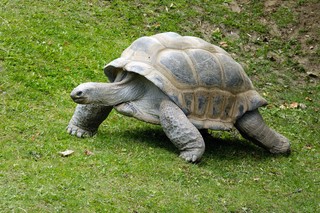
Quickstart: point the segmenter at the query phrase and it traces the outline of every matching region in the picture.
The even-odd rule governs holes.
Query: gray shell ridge
[[[112,83],[118,70],[124,70],[142,75],[152,82],[166,94],[183,110],[193,124],[200,129],[228,130],[232,128],[236,120],[246,112],[256,109],[267,104],[266,100],[260,96],[253,86],[251,81],[244,71],[241,65],[232,59],[232,58],[226,51],[199,38],[188,36],[181,36],[176,33],[169,32],[147,37],[142,37],[133,42],[122,54],[121,57],[111,62],[105,66],[105,73]]]

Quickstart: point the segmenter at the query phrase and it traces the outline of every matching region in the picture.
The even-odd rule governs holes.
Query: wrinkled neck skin
[[[136,74],[128,73],[121,81],[112,83],[96,83],[92,82],[86,83],[81,84],[77,87],[71,92],[71,97],[76,103],[83,104],[96,104],[108,106],[113,106],[125,102],[132,101],[138,99],[144,95],[145,91],[144,84],[141,83],[142,77]]]

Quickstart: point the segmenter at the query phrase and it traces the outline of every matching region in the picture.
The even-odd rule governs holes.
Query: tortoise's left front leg
[[[107,117],[111,111],[113,107],[111,106],[104,106],[92,104],[85,104],[87,105],[78,104],[72,117],[66,129],[69,134],[74,135],[78,137],[83,137],[88,136],[90,137],[96,134],[97,131],[99,126]]]
[[[200,160],[205,150],[205,144],[203,139],[199,131],[189,120],[183,112],[177,105],[172,102],[168,100],[163,100],[160,106],[160,122],[163,129],[166,134],[171,141],[180,151],[180,157],[184,159],[189,162],[196,162]]]
[[[279,133],[272,129],[267,126],[263,119],[258,110],[256,110],[247,112],[235,123],[235,127],[239,130],[243,137],[247,139],[268,150],[269,152],[277,154],[284,153],[290,153],[290,143],[288,139]]]

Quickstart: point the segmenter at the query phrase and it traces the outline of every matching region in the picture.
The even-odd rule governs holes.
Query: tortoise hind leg
[[[191,123],[181,109],[172,102],[168,100],[163,100],[160,106],[160,122],[163,129],[166,134],[171,141],[180,151],[180,157],[184,159],[189,162],[196,162],[200,160],[204,152],[205,148],[205,144],[203,139],[200,133],[196,127]]]
[[[267,126],[263,119],[258,110],[247,112],[241,118],[237,120],[235,126],[239,131],[243,137],[249,140],[266,149],[272,153],[290,153],[290,143],[288,139]]]
[[[74,135],[78,137],[83,137],[88,136],[90,137],[96,134],[97,130],[99,126],[107,117],[111,111],[113,107],[90,104],[85,105],[79,104],[78,104],[72,117],[66,129],[67,131],[70,135]]]

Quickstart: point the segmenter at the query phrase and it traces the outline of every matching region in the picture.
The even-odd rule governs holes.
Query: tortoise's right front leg
[[[67,127],[67,131],[70,135],[74,135],[78,137],[83,137],[88,136],[90,137],[96,134],[97,131],[99,126],[107,117],[111,111],[113,107],[111,106],[105,106],[90,104],[85,105],[79,104],[78,104],[72,117]]]

